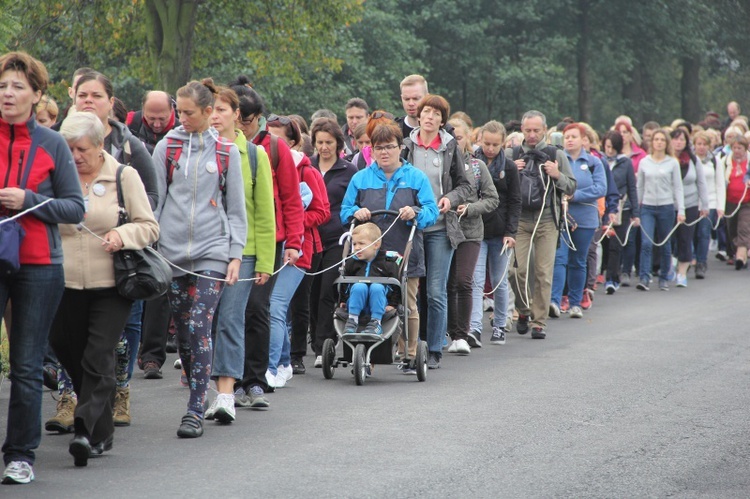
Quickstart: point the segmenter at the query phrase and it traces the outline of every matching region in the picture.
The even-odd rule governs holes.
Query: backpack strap
[[[278,166],[279,162],[278,145],[278,138],[271,134],[270,139],[271,165],[274,170],[276,170]]]
[[[254,188],[256,183],[258,162],[257,151],[257,146],[253,143],[248,141],[248,150],[249,161],[251,169],[251,173],[252,187]]]
[[[219,188],[223,197],[226,192],[226,178],[229,165],[229,160],[231,147],[231,143],[220,137],[219,137],[216,143],[216,159],[219,176]]]
[[[116,187],[118,206],[118,226],[128,223],[128,216],[127,211],[125,207],[124,198],[122,187],[122,180],[121,182],[122,173],[126,165],[119,165],[116,172]]]
[[[178,162],[182,153],[183,141],[180,140],[173,137],[167,137],[167,153],[166,158],[167,180],[167,185],[171,184],[174,170],[179,168]]]
[[[123,144],[123,164],[127,165],[131,165],[132,152],[131,145],[130,146],[129,138],[125,138],[125,140]]]
[[[514,146],[512,149],[512,160],[514,161],[520,158],[521,156],[522,150],[522,146]]]

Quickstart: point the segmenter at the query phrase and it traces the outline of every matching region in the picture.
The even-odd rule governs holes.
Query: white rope
[[[610,222],[604,229],[603,234],[600,239],[596,241],[596,245],[597,245],[601,244],[604,239],[608,237],[608,235],[609,231],[613,228],[614,222]]]
[[[563,217],[565,224],[565,231],[567,234],[567,241],[565,237],[562,238],[564,243],[569,249],[573,251],[577,251],[576,247],[572,240],[568,219],[568,203],[565,199],[561,202],[563,210]]]
[[[511,248],[509,248],[507,242],[505,242],[501,250],[500,255],[507,251],[508,253],[508,261],[505,267],[505,269],[502,275],[493,289],[487,293],[483,293],[483,296],[489,297],[489,296],[494,294],[495,292],[501,285],[508,274],[510,267]],[[476,281],[473,285],[477,285]]]
[[[54,200],[56,198],[49,198],[44,201],[38,204],[11,217],[6,218],[0,221],[0,226],[6,223],[8,223],[38,209]]]

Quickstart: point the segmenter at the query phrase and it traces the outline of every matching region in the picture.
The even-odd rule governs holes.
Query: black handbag
[[[120,250],[113,254],[116,287],[120,295],[131,300],[148,300],[164,295],[172,281],[172,272],[170,267],[153,248],[147,247],[142,250]],[[119,211],[118,226],[129,222],[129,217],[124,204],[121,182],[121,175],[125,165],[119,165],[116,175],[116,183]]]

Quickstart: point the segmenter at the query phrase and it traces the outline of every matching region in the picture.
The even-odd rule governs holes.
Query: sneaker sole
[[[467,339],[467,341],[472,348],[480,348],[482,347],[482,343],[475,336],[470,333],[469,332]]]
[[[637,290],[645,291],[649,291],[649,287],[645,286],[641,284],[638,284],[636,287]]]
[[[32,473],[28,478],[24,478],[18,479],[8,476],[3,477],[2,484],[7,484],[11,485],[18,484],[28,484],[33,481],[34,481],[35,477],[32,471]]]
[[[612,288],[607,288],[606,290],[606,294],[609,295],[611,295],[615,293],[616,291],[616,289]]]
[[[504,340],[496,340],[489,342],[494,345],[505,345],[506,343],[506,341]]]
[[[57,422],[47,422],[45,425],[45,430],[49,432],[67,433],[71,433],[75,430],[73,425],[67,426],[61,423]]]

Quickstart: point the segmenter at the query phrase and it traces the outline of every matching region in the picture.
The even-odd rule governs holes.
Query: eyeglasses
[[[270,123],[278,121],[284,126],[288,126],[291,122],[290,118],[286,116],[281,116],[274,114],[270,114],[267,119],[267,123]]]
[[[386,118],[390,120],[395,120],[394,116],[390,113],[381,111],[377,111],[377,112],[372,113],[370,117],[371,119],[375,119]]]
[[[395,144],[387,144],[389,145],[378,146],[374,146],[373,149],[376,152],[389,152],[399,148],[399,146]]]
[[[259,116],[257,115],[253,115],[252,117],[240,120],[239,123],[242,126],[248,126],[252,124],[256,119]]]

